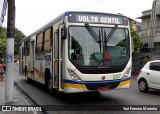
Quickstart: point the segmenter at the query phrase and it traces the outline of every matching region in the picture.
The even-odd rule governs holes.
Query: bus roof
[[[39,29],[34,32],[30,35],[21,40],[21,42],[28,40],[29,38],[34,36],[36,34],[40,32],[45,29],[46,29],[52,25],[63,19],[65,16],[69,16],[71,14],[88,14],[93,15],[91,14],[100,15],[108,15],[120,17],[125,17],[123,18],[129,19],[127,17],[121,14],[114,14],[110,13],[98,12],[92,12],[78,11],[67,11],[63,13],[49,22],[43,26]]]

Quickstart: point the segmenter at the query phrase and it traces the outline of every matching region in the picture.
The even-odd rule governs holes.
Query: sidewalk
[[[2,110],[2,106],[7,105],[7,106],[14,105],[14,106],[17,105],[21,106],[26,105],[26,106],[30,104],[25,99],[18,91],[15,87],[14,85],[13,94],[12,93],[13,97],[13,102],[7,102],[9,103],[5,102],[5,79],[2,81],[0,81],[0,110]],[[31,111],[21,112],[17,111],[19,112],[16,111],[14,112],[4,111],[6,112],[0,111],[0,114],[36,114],[36,112]]]
[[[133,79],[137,79],[138,75],[139,74],[131,74],[131,78]]]

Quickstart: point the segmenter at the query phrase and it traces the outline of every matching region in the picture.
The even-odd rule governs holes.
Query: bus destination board
[[[70,13],[68,17],[68,21],[70,22],[83,23],[94,23],[109,24],[114,24],[127,25],[128,23],[128,21],[126,17],[117,15],[105,14],[88,13],[87,13]]]

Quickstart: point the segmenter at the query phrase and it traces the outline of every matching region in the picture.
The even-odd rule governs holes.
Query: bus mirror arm
[[[62,27],[61,30],[61,39],[65,40],[67,36],[67,28],[66,27]]]

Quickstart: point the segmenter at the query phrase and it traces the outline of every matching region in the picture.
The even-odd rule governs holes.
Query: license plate
[[[100,87],[99,86],[98,91],[106,91],[110,88],[106,87]]]

